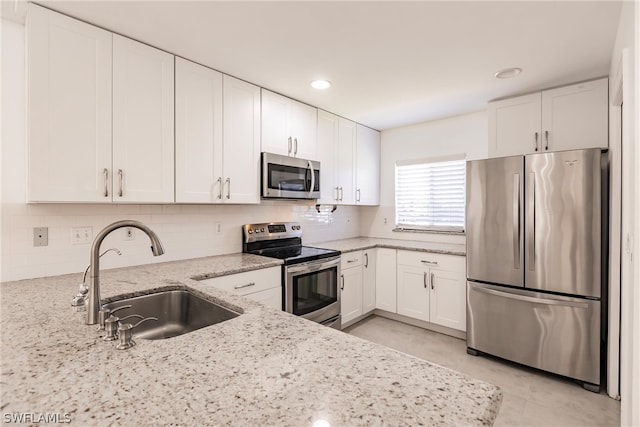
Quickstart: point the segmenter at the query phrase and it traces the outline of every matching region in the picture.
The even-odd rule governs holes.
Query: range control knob
[[[253,234],[253,230],[252,229],[248,229],[248,234]]]
[[[266,229],[262,228],[261,227],[260,232],[264,232],[265,230]]]

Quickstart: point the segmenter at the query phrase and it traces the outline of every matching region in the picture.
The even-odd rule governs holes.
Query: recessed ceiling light
[[[506,79],[515,77],[521,73],[523,69],[519,68],[514,68],[507,68],[499,71],[494,74],[495,78],[502,79]]]
[[[315,89],[319,90],[323,90],[327,89],[331,86],[331,82],[330,82],[326,80],[315,80],[311,82],[311,86]]]

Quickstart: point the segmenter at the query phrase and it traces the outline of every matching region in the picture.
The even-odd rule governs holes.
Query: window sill
[[[391,230],[394,232],[398,232],[419,233],[436,234],[453,235],[460,235],[465,236],[465,230],[458,231],[450,230],[437,230],[415,229],[397,227]]]

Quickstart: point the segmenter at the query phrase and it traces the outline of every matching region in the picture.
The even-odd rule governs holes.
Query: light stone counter
[[[111,299],[118,294],[138,294],[162,287],[190,287],[204,293],[211,299],[243,312],[239,317],[171,339],[152,341],[139,339],[136,346],[126,351],[115,350],[114,344],[102,341],[94,326],[83,325],[85,313],[71,313],[70,301],[82,276],[78,274],[0,284],[1,298],[1,408],[3,424],[9,416],[24,414],[69,414],[71,425],[121,425],[125,426],[168,425],[309,426],[318,419],[324,419],[333,426],[380,425],[487,425],[494,421],[503,395],[497,387],[436,365],[201,284],[189,278],[199,275],[215,275],[277,265],[279,261],[250,255],[236,254],[224,256],[103,271],[101,277],[103,298]]]
[[[394,239],[361,237],[357,238],[353,238],[321,242],[315,242],[308,245],[312,246],[338,250],[344,253],[354,251],[378,247],[405,250],[419,251],[455,255],[466,256],[465,244],[442,243]]]

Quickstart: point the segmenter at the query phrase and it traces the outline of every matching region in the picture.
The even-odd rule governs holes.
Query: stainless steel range
[[[340,288],[337,281],[340,276],[340,251],[306,246],[302,246],[302,229],[300,224],[296,222],[248,224],[243,226],[243,252],[280,259],[284,261],[282,273],[283,297],[283,310],[336,329],[341,329],[340,300]]]

